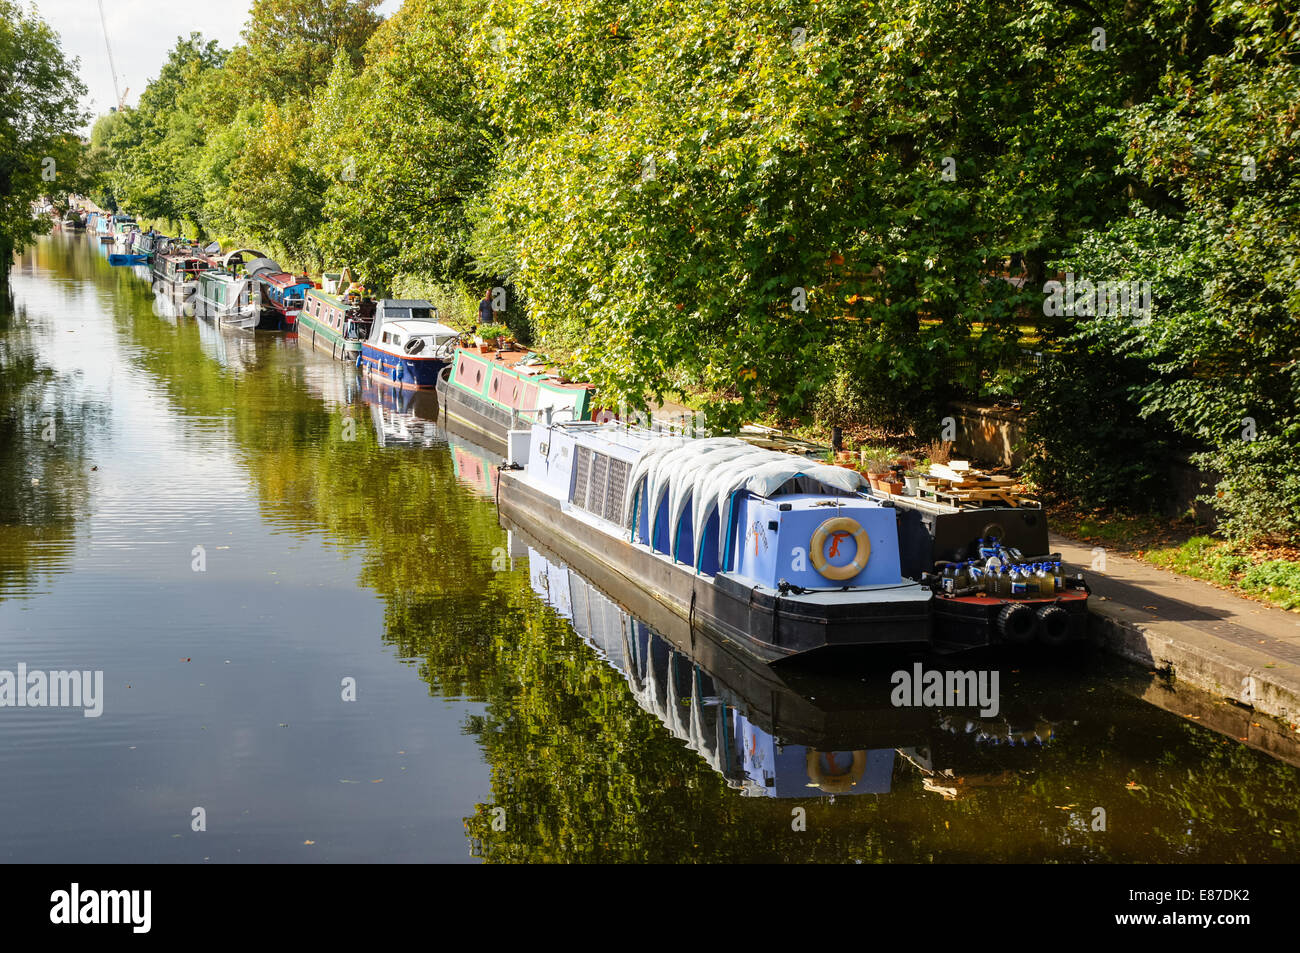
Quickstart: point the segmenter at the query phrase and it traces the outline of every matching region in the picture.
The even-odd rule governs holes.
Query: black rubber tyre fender
[[[1036,614],[1039,639],[1046,645],[1056,647],[1063,645],[1069,641],[1071,630],[1071,621],[1070,614],[1061,606],[1052,604],[1041,607]]]
[[[1038,625],[1038,621],[1033,609],[1023,603],[1008,603],[1000,610],[996,622],[997,630],[1006,641],[1017,644],[1024,644],[1033,640]]]

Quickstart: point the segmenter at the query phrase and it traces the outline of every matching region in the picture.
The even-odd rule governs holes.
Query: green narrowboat
[[[329,353],[336,359],[356,362],[359,358],[363,342],[369,335],[375,312],[375,302],[363,297],[358,286],[341,281],[326,281],[326,287],[308,289],[304,295],[301,309],[297,318],[298,339],[309,343],[313,347]]]

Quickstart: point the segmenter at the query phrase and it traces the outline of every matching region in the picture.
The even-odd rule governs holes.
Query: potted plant
[[[478,327],[476,335],[476,342],[480,347],[484,346],[495,347],[499,349],[504,349],[506,343],[512,341],[511,331],[505,326],[497,324],[486,324]]]
[[[870,485],[875,489],[884,490],[885,475],[888,471],[888,460],[877,457],[868,459],[865,463],[865,467]]]

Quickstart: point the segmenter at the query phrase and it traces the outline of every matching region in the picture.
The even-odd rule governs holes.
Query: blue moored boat
[[[379,303],[374,321],[367,338],[362,344],[359,362],[371,378],[402,388],[432,388],[436,386],[439,373],[453,360],[458,334],[457,330],[436,321],[437,310],[426,300],[383,299]]]

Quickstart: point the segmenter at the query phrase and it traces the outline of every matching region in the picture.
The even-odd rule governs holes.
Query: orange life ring
[[[846,517],[837,517],[826,520],[814,531],[810,543],[810,554],[814,568],[827,579],[841,581],[855,577],[864,569],[870,557],[870,543],[866,531],[856,520]],[[844,534],[853,538],[856,545],[856,552],[853,561],[843,566],[835,566],[830,564],[824,552],[828,539],[832,539],[835,534]]]

